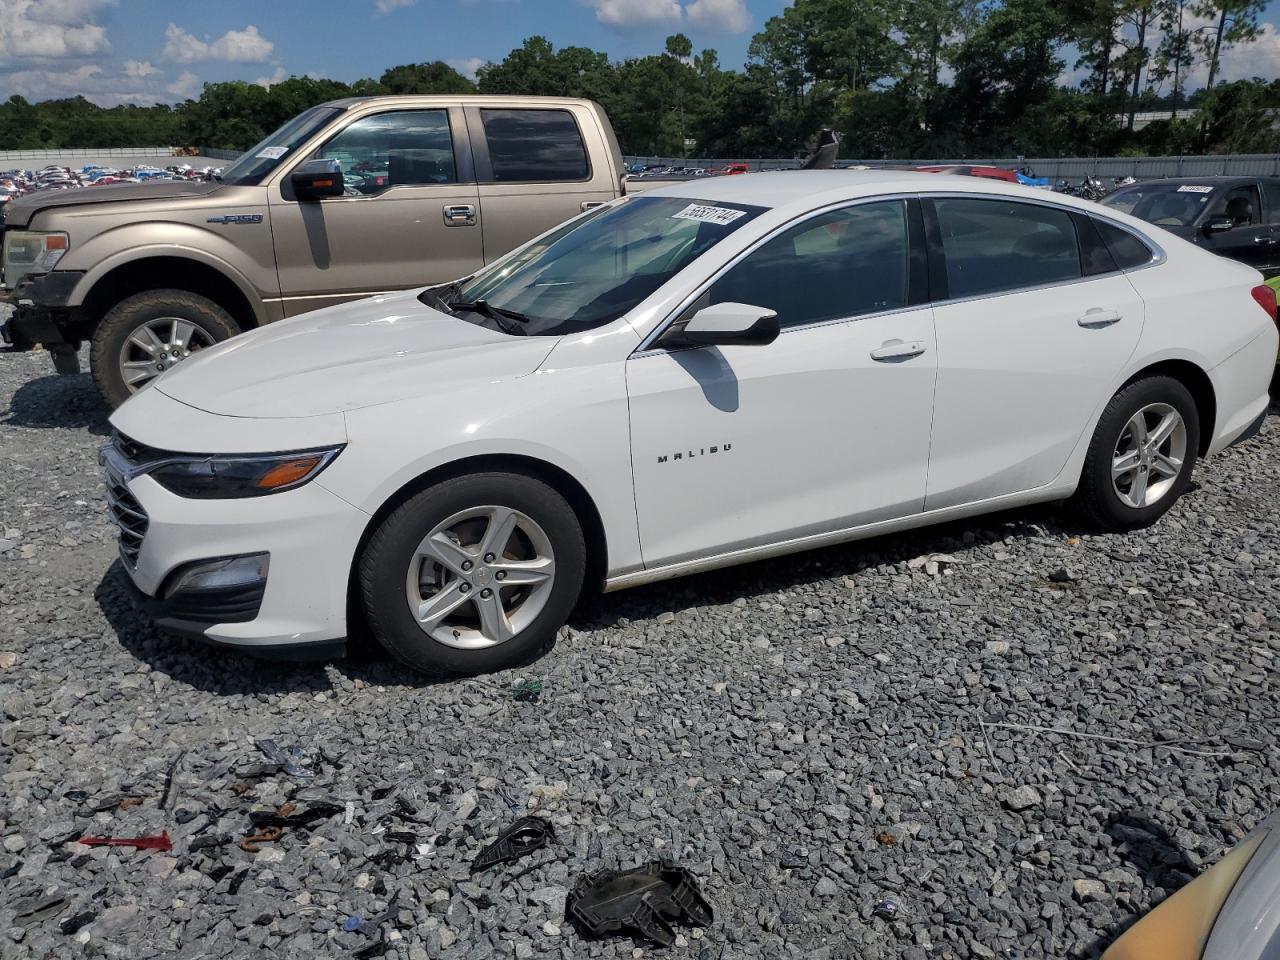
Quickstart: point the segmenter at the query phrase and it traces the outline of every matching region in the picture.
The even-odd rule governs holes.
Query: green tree
[[[378,82],[380,92],[394,95],[463,94],[475,92],[475,84],[452,67],[442,61],[437,60],[429,63],[409,64],[392,67],[383,73]]]

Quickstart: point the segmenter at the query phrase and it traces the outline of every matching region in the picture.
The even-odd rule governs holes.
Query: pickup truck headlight
[[[47,272],[53,269],[69,248],[69,236],[63,232],[10,230],[5,232],[3,250],[3,275],[5,286],[11,289],[15,288],[21,279],[29,274]]]
[[[197,499],[224,499],[263,496],[296,488],[312,480],[336,457],[343,446],[322,449],[263,455],[217,455],[176,459],[159,464],[146,472],[159,484],[179,496]]]

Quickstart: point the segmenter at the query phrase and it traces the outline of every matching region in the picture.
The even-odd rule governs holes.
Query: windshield
[[[1215,189],[1212,185],[1163,182],[1154,182],[1140,185],[1115,192],[1101,201],[1104,205],[1157,225],[1166,226],[1191,226],[1208,204]]]
[[[232,164],[226,168],[218,179],[225,183],[241,185],[257,185],[269,174],[297,147],[343,111],[339,107],[313,107],[298,115],[242,155]]]
[[[513,334],[557,336],[600,327],[624,315],[704,252],[766,210],[762,207],[663,197],[629,198],[594,215],[574,220],[523,251],[496,270],[485,273],[436,299],[464,319]]]

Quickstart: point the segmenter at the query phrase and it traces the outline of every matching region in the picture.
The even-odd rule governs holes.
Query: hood
[[[61,190],[46,190],[23,196],[8,203],[5,215],[6,227],[26,226],[34,215],[42,210],[58,207],[87,205],[110,202],[188,198],[195,198],[207,196],[226,186],[215,181],[191,181],[164,180],[151,182],[111,184],[103,186],[90,186]]]
[[[158,378],[153,387],[171,398],[208,412],[234,417],[271,418],[316,416],[411,398],[438,391],[447,395],[451,383],[508,379],[534,372],[556,344],[557,338],[511,336],[476,325],[425,306],[416,298],[419,290],[380,296],[320,310],[268,325],[199,353]]]

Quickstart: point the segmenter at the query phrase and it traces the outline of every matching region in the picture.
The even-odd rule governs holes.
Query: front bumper
[[[143,606],[160,627],[179,634],[274,655],[290,654],[306,648],[334,649],[347,635],[348,580],[355,551],[370,517],[315,483],[268,497],[228,500],[192,500],[172,494],[146,474],[123,481],[128,493],[146,520],[141,537],[122,539],[121,562],[137,591],[143,595]],[[271,564],[259,598],[245,591],[221,597],[216,605],[182,596],[165,597],[165,589],[177,569],[198,560],[268,552]],[[219,609],[230,611],[223,622],[209,623]]]
[[[13,289],[0,292],[0,301],[14,306],[15,310],[11,318],[0,326],[0,338],[14,350],[28,350],[41,344],[53,354],[56,368],[63,373],[78,373],[78,365],[58,361],[80,349],[83,322],[82,308],[67,304],[74,289],[85,274],[81,271],[56,271],[26,277]]]

